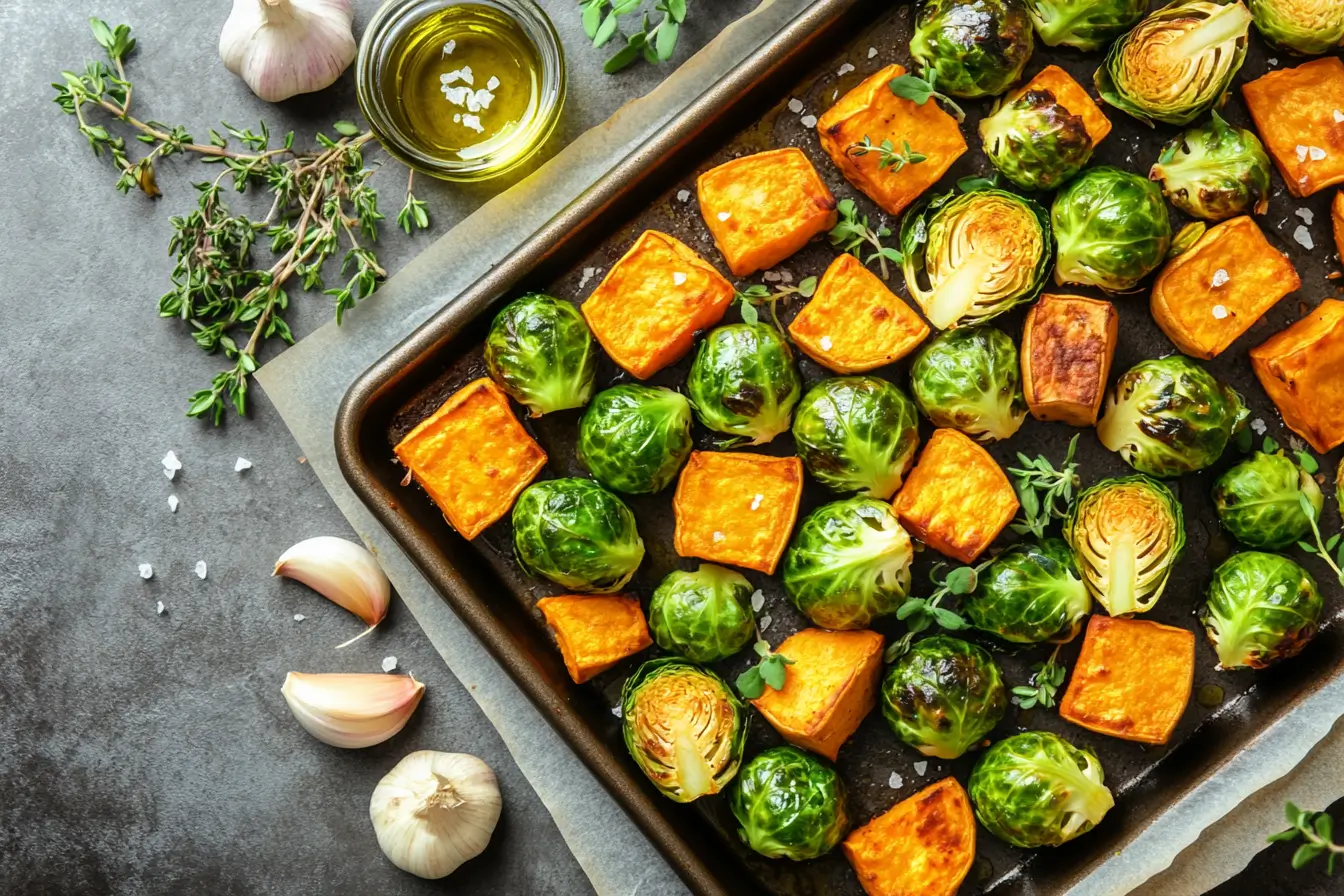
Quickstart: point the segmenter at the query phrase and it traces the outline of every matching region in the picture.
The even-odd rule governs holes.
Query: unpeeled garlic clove
[[[320,90],[334,83],[354,59],[357,49],[352,31],[353,11],[350,0],[234,0],[232,11],[221,32],[218,51],[227,69],[242,78],[258,97],[269,102],[277,102],[299,94]]]
[[[332,746],[348,749],[369,747],[386,741],[402,729],[416,709],[426,688],[411,676],[378,674],[344,673],[312,674],[289,672],[281,690],[293,715],[312,736]]]
[[[294,579],[308,586],[360,618],[369,628],[353,641],[372,630],[385,618],[390,600],[390,583],[373,556],[366,548],[343,539],[327,536],[320,536],[297,543],[282,554],[275,564],[273,574]]]

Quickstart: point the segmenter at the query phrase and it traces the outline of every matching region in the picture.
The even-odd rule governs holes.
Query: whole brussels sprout
[[[741,703],[723,680],[713,673],[678,658],[660,658],[644,662],[626,682],[621,693],[623,739],[631,756],[658,790],[675,802],[686,803],[705,795],[721,792],[738,771],[744,753],[748,722]]]
[[[790,347],[778,330],[766,323],[741,323],[715,328],[701,343],[688,376],[687,387],[691,402],[702,424],[711,430],[735,436],[752,445],[764,444],[789,428],[791,414],[801,395],[801,380],[796,369]]]
[[[1176,0],[1149,15],[1112,45],[1102,66],[1096,71],[1094,81],[1103,100],[1145,123],[1188,124],[1221,102],[1245,58],[1252,15],[1240,0]]]
[[[896,736],[925,755],[945,759],[957,758],[983,740],[1002,718],[1008,705],[1008,697],[998,666],[983,648],[953,637],[938,635],[920,640],[890,667],[883,682],[881,700],[883,715]]]
[[[593,394],[597,357],[591,334],[580,312],[570,303],[546,294],[532,293],[511,302],[494,319],[485,342],[485,360],[489,374],[506,393],[530,409],[533,418],[555,411],[585,406]]]
[[[1149,175],[1151,180],[1161,182],[1163,193],[1175,207],[1193,217],[1217,221],[1253,211],[1261,215],[1268,209],[1271,163],[1259,139],[1249,130],[1231,127],[1216,112],[1212,112],[1208,125],[1188,129],[1166,144]]]
[[[1220,669],[1247,667],[1262,669],[1278,661],[1298,654],[1316,633],[1323,607],[1323,599],[1313,578],[1298,564],[1283,556],[1259,552],[1245,552],[1232,556],[1215,570],[1208,589],[1207,601],[1200,614],[1208,637],[1218,655]]]
[[[1019,78],[1034,49],[1031,21],[1021,0],[923,0],[919,7],[910,44],[911,56],[921,65],[921,75],[942,91],[956,97],[974,98],[1001,94]]]
[[[1282,49],[1304,55],[1321,55],[1344,44],[1344,6],[1336,0],[1247,0],[1256,27],[1269,43]]]
[[[1058,284],[1073,283],[1092,285],[1108,292],[1124,292],[1134,289],[1141,280],[1163,263],[1171,243],[1172,233],[1166,207],[1159,187],[1141,176],[1109,166],[1098,166],[1086,171],[1057,193],[1051,212],[1057,248],[1055,279]]]
[[[754,851],[769,858],[788,858],[798,861],[816,858],[832,850],[847,832],[849,824],[844,784],[832,766],[815,756],[791,746],[778,746],[763,751],[746,764],[729,795],[729,806],[739,825],[739,837]]]
[[[826,504],[811,512],[800,526],[785,555],[781,574],[783,584],[793,604],[815,624],[833,630],[866,628],[874,618],[895,612],[909,593],[913,552],[911,541],[888,503],[868,498],[853,498]]]
[[[822,484],[839,493],[854,492],[871,497],[887,499],[896,493],[914,458],[918,444],[918,419],[914,404],[896,385],[872,375],[827,378],[814,385],[803,397],[795,412],[792,430],[798,453],[810,474]]]
[[[1053,190],[1081,170],[1092,157],[1093,141],[1082,117],[1063,106],[1049,89],[1032,88],[1003,103],[994,113],[982,119],[979,129],[985,153],[995,168],[1014,184],[1029,190]]]
[[[1064,525],[1064,539],[1074,548],[1075,558],[1089,592],[1113,617],[1150,610],[1161,596],[1186,542],[1182,507],[1168,487],[1143,475],[1102,480],[1081,493]]]
[[[1120,454],[1134,469],[1152,476],[1171,478],[1202,469],[1216,462],[1233,436],[1241,429],[1250,413],[1237,392],[1219,381],[1186,356],[1176,355],[1141,362],[1122,375],[1108,396],[1105,410],[1095,429],[1103,446]]]
[[[1000,330],[985,325],[945,331],[926,344],[915,357],[910,368],[911,385],[916,404],[928,419],[938,427],[952,427],[985,443],[1009,438],[1020,428],[1028,412],[1022,389],[1018,351],[1011,338]]]
[[[1025,0],[1038,36],[1048,46],[1069,46],[1086,51],[1099,50],[1139,21],[1147,10],[1147,0]]]
[[[578,458],[599,482],[616,491],[632,494],[651,494],[662,490],[672,482],[692,450],[690,403],[685,397],[669,389],[635,384],[621,384],[598,393],[581,418],[576,449]]]
[[[1092,608],[1091,597],[1077,569],[1072,548],[1060,538],[1047,538],[1038,543],[1025,542],[1014,545],[995,558],[986,570],[979,575],[975,590],[962,599],[961,609],[973,626],[1010,642],[1028,644],[1050,641],[1063,642],[1073,639]]]
[[[1060,845],[1092,829],[1114,805],[1113,795],[1104,784],[1104,772],[1098,759],[1089,749],[1076,747],[1058,735],[1042,731],[1027,731],[997,742],[987,750],[971,774],[968,791],[977,819],[989,832],[1012,845],[1025,848]]]
[[[959,194],[953,191],[915,205],[902,219],[900,236],[906,285],[930,322],[939,330],[982,322],[1034,298],[1039,293],[1049,268],[1050,226],[1047,214],[1038,204],[1006,191],[989,189]]]
[[[750,604],[753,588],[747,579],[737,572],[713,564],[701,564],[696,572],[676,570],[670,573],[654,591],[648,613],[650,630],[655,641],[661,649],[700,663],[713,662],[734,655],[752,639],[754,622]]]
[[[638,533],[634,516],[621,499],[591,480],[567,478],[537,482],[523,491],[514,506],[512,517],[514,547],[519,564],[529,574],[546,578],[566,588],[581,592],[610,593],[622,589],[633,576],[644,556],[644,544]]]
[[[1257,452],[1228,470],[1214,484],[1213,497],[1220,521],[1225,529],[1242,544],[1255,548],[1281,549],[1297,542],[1310,532],[1312,521],[1303,510],[1301,503],[1303,495],[1319,516],[1325,499],[1314,478],[1291,459],[1282,455]]]

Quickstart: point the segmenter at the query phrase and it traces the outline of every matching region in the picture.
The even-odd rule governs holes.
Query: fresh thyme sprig
[[[839,217],[838,222],[829,233],[831,244],[868,265],[876,259],[879,263],[881,278],[889,279],[888,261],[900,264],[904,258],[897,249],[884,246],[882,240],[891,236],[892,232],[885,224],[871,229],[866,215],[860,217],[853,199],[843,199],[838,203],[837,210]],[[865,258],[865,246],[875,250]]]
[[[935,98],[943,103],[948,108],[959,123],[965,121],[965,111],[948,96],[936,90],[935,83],[932,76],[927,80],[908,73],[897,77],[888,82],[889,88],[894,95],[914,102],[922,106],[931,98]]]
[[[759,634],[752,648],[760,658],[757,663],[737,677],[735,683],[740,695],[746,699],[755,699],[761,697],[767,686],[777,691],[784,687],[786,680],[786,666],[793,665],[794,661],[772,651],[768,642],[760,638]]]
[[[795,285],[778,287],[772,291],[768,286],[756,284],[736,293],[736,299],[739,303],[743,321],[752,325],[759,321],[758,308],[767,305],[774,325],[782,335],[785,331],[778,317],[777,306],[781,301],[786,302],[795,295],[808,299],[814,295],[817,285],[817,277],[811,276],[800,281]]]
[[[930,573],[930,578],[936,589],[928,598],[907,598],[896,611],[896,618],[906,623],[907,633],[888,646],[884,653],[885,662],[892,663],[909,650],[915,636],[936,625],[951,632],[967,628],[970,624],[956,612],[940,605],[946,597],[968,595],[977,588],[979,574],[988,566],[990,560],[974,567],[958,567],[944,574],[946,564],[938,563]]]
[[[857,158],[873,153],[879,155],[879,170],[890,169],[893,173],[898,172],[906,166],[921,163],[927,160],[927,155],[913,150],[909,141],[902,141],[902,149],[898,151],[890,139],[883,140],[879,145],[874,145],[869,136],[865,134],[861,141],[849,145],[846,150],[847,154]]]
[[[957,180],[956,185],[961,192],[966,193],[998,188],[999,182],[999,172],[994,172],[987,176],[977,175],[966,176]]]
[[[1048,708],[1055,706],[1058,688],[1063,684],[1067,669],[1058,661],[1058,655],[1062,645],[1058,645],[1046,662],[1033,664],[1032,668],[1033,672],[1028,685],[1014,687],[1011,692],[1019,698],[1019,706],[1023,709],[1030,709],[1038,705]]]
[[[1064,518],[1068,513],[1074,490],[1081,483],[1074,458],[1079,438],[1076,434],[1071,441],[1060,469],[1056,469],[1045,456],[1030,458],[1019,452],[1018,457],[1022,466],[1009,468],[1021,507],[1022,516],[1010,526],[1016,533],[1033,535],[1038,538],[1044,537],[1048,526],[1055,520]]]
[[[1326,875],[1332,875],[1338,858],[1344,851],[1344,845],[1333,842],[1333,817],[1325,811],[1313,812],[1301,809],[1291,802],[1285,804],[1285,814],[1290,827],[1269,837],[1267,842],[1290,842],[1300,838],[1304,841],[1294,853],[1290,865],[1297,871],[1323,854],[1327,854]]]
[[[1309,520],[1314,542],[1299,541],[1298,545],[1304,552],[1318,556],[1331,568],[1339,582],[1344,586],[1344,545],[1341,545],[1341,534],[1337,532],[1324,541],[1319,526],[1321,512],[1308,498],[1306,494],[1300,491],[1298,494],[1300,507]],[[1338,551],[1337,558],[1333,555]]]
[[[604,72],[611,74],[622,70],[642,58],[655,65],[671,60],[679,38],[679,30],[687,15],[687,0],[657,0],[654,10],[663,14],[661,18],[651,29],[649,15],[645,12],[640,30],[626,37],[626,45],[604,63]],[[580,0],[583,27],[596,48],[603,47],[619,33],[619,18],[638,12],[645,0]]]

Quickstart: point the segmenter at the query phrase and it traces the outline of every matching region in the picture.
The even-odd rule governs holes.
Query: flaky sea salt
[[[1294,148],[1299,162],[1302,162],[1306,160],[1308,151],[1308,147],[1300,144]]]
[[[878,50],[874,47],[868,48],[867,58],[872,59],[878,55]]]
[[[195,573],[199,579],[205,580],[207,576],[207,565],[204,560],[200,560],[195,565]]]
[[[1314,242],[1308,229],[1305,225],[1299,225],[1295,230],[1293,234],[1294,240],[1308,250],[1314,249]]]
[[[690,190],[682,189],[676,194],[678,201],[683,203],[688,202],[691,196]]]
[[[171,513],[176,513],[180,503],[179,498],[175,495],[170,495],[168,498],[168,505]]]
[[[684,272],[673,272],[673,284],[678,286],[683,285],[687,282],[687,276]]]
[[[804,116],[800,119],[800,123],[807,128],[814,128],[817,124],[817,118],[813,115],[809,114]]]
[[[1225,269],[1219,268],[1214,273],[1211,279],[1211,285],[1214,287],[1219,287],[1224,285],[1229,282],[1230,277],[1228,273]]]
[[[141,563],[138,567],[139,574],[142,579],[147,580],[151,579],[153,575],[153,569],[150,563]]]
[[[1295,210],[1295,214],[1300,218],[1301,218],[1306,225],[1310,225],[1314,223],[1314,212],[1308,208],[1300,208]]]
[[[1327,154],[1325,150],[1319,147],[1311,146],[1308,149],[1308,156],[1310,160],[1317,161],[1325,159]]]
[[[801,100],[795,98],[791,98],[788,103],[787,106],[790,111],[794,113],[798,113],[802,112],[804,105]]]
[[[583,289],[586,284],[596,275],[596,268],[592,267],[585,267],[583,270],[581,279],[578,285],[578,289]]]
[[[158,601],[156,604],[156,615],[163,615],[165,611],[164,605],[162,601]]]
[[[927,761],[919,761],[912,764],[916,773],[922,777],[926,774],[928,763]]]
[[[823,336],[819,341],[820,347],[824,350],[831,350],[833,343],[829,336]]]
[[[1268,65],[1273,66],[1278,64],[1278,59],[1275,57],[1268,57],[1267,60]]]
[[[462,119],[463,125],[479,133],[484,133],[484,128],[480,121],[479,116],[471,114],[463,114]]]
[[[486,86],[486,90],[493,91],[497,90],[501,83],[497,77],[492,76],[488,81]]]
[[[843,77],[845,75],[851,72],[855,71],[855,67],[849,63],[845,63],[837,70],[837,76]]]
[[[447,56],[452,54],[456,48],[456,44],[455,40],[450,40],[445,43],[442,53],[442,56]]]
[[[765,598],[763,592],[758,588],[751,596],[751,608],[754,613],[759,613],[763,607],[765,602]]]
[[[611,712],[615,717],[619,719],[623,718],[623,710],[622,706],[618,705],[611,708]]]
[[[174,451],[169,450],[161,461],[164,474],[169,480],[173,480],[177,472],[183,468]]]
[[[893,771],[888,780],[888,786],[892,789],[898,789],[903,786],[903,779],[901,775]]]
[[[728,221],[731,217],[731,213],[725,211],[723,212],[719,212],[716,216],[719,221]]]
[[[474,85],[474,76],[470,66],[464,66],[460,69],[445,73],[441,75],[441,85],[451,85],[460,80],[468,85]]]
[[[781,277],[779,273],[775,271],[767,271],[762,274],[764,280],[771,283],[780,281]]]
[[[719,543],[725,540],[726,536],[720,531],[716,531],[712,533],[712,539],[713,543]]]
[[[293,614],[293,620],[297,622],[303,622],[307,617],[303,614]]]
[[[247,459],[242,457],[238,457],[235,463],[234,472],[242,472],[252,468],[253,464]]]
[[[1220,303],[1212,307],[1212,316],[1216,319],[1220,320],[1225,319],[1228,315],[1228,311],[1226,307]]]
[[[393,672],[397,667],[398,661],[396,656],[387,656],[382,660],[381,667],[384,672]]]
[[[762,503],[764,496],[758,493],[754,497],[749,508],[753,511],[758,510]]]
[[[769,628],[773,621],[772,616],[766,614],[759,619],[758,627],[761,632],[765,632]]]

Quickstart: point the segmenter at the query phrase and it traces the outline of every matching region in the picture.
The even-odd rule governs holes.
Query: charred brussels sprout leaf
[[[1241,543],[1254,548],[1282,549],[1310,534],[1312,519],[1303,511],[1303,498],[1320,514],[1324,501],[1323,494],[1314,479],[1294,461],[1282,455],[1258,453],[1230,468],[1214,483],[1213,496],[1219,519],[1226,530]]]
[[[648,611],[650,629],[655,642],[664,650],[701,663],[713,662],[734,655],[750,641],[754,630],[750,601],[753,589],[747,579],[737,572],[709,564],[701,564],[696,572],[678,571],[671,572],[654,591]]]
[[[1227,669],[1246,667],[1261,669],[1300,652],[1316,633],[1324,603],[1313,578],[1294,561],[1278,555],[1252,551],[1234,555],[1215,570],[1201,615],[1207,635],[1218,655],[1220,667]]]
[[[644,544],[637,531],[635,518],[627,506],[616,496],[595,482],[583,479],[557,479],[534,483],[519,496],[512,513],[513,537],[517,559],[525,571],[579,592],[608,593],[618,591],[628,583],[644,557]]]
[[[960,639],[939,635],[919,641],[890,668],[883,682],[881,699],[883,715],[897,737],[925,755],[945,759],[957,758],[983,740],[1004,715],[1009,700],[999,669],[987,651]]]
[[[1216,221],[1251,212],[1262,214],[1268,209],[1271,163],[1259,139],[1249,130],[1231,127],[1214,111],[1207,125],[1188,129],[1165,145],[1157,162],[1150,171],[1150,179],[1161,183],[1163,193],[1175,207],[1193,217]]]
[[[691,401],[700,420],[707,428],[755,445],[764,444],[789,428],[791,414],[801,395],[801,381],[794,364],[792,352],[783,336],[772,326],[759,322],[755,324],[736,324],[716,328],[702,341],[689,373],[687,386]]]
[[[1247,0],[1257,29],[1273,46],[1304,55],[1321,55],[1344,44],[1344,5],[1335,0]]]
[[[580,420],[577,448],[578,458],[600,483],[616,491],[632,494],[651,494],[662,490],[672,482],[692,450],[690,403],[685,397],[668,389],[634,384],[624,384],[599,392]]]
[[[1093,142],[1082,117],[1071,112],[1059,102],[1051,90],[1031,89],[1003,105],[995,112],[981,121],[979,128],[986,155],[998,170],[1011,182],[1027,190],[1053,190],[1081,170],[1092,156]]]
[[[944,92],[961,98],[974,98],[1001,94],[1020,77],[1033,49],[1033,34],[1031,21],[1021,0],[923,0],[918,9],[910,45],[911,55],[921,67],[921,75]]]
[[[560,410],[583,407],[593,395],[597,356],[590,331],[578,310],[572,304],[545,294],[533,293],[522,297],[507,305],[494,319],[485,343],[485,358],[489,374],[510,396],[530,409],[533,417]]]
[[[1101,166],[1090,169],[1064,187],[1055,197],[1051,214],[1057,249],[1055,280],[1058,284],[1073,283],[1092,285],[1109,292],[1128,292],[1164,261],[1173,235],[1160,188],[1142,176],[1111,167]]]
[[[1140,20],[1148,8],[1147,0],[1025,0],[1038,36],[1048,46],[1070,46],[1087,52],[1101,49]]]
[[[849,823],[844,784],[832,766],[811,754],[791,746],[778,746],[763,751],[745,765],[729,795],[729,806],[739,825],[739,837],[754,851],[769,858],[788,858],[798,861],[816,858],[827,853],[836,846],[848,830]]]
[[[1074,637],[1091,608],[1091,598],[1076,566],[1073,551],[1068,544],[1058,538],[1047,538],[1038,543],[1020,543],[1001,553],[979,577],[976,590],[962,601],[962,611],[974,626],[1010,642],[1027,644],[1048,641],[1068,641]]]
[[[917,406],[936,426],[954,428],[983,442],[992,442],[1009,438],[1018,430],[1026,417],[1027,409],[1022,390],[1018,352],[1011,338],[995,327],[979,326],[946,331],[925,345],[915,357],[910,370],[911,386]]]
[[[812,477],[836,492],[858,494],[887,500],[898,490],[918,447],[918,421],[914,404],[898,387],[883,379],[866,375],[824,379],[811,388],[804,396],[795,413],[792,430],[799,454]]]

